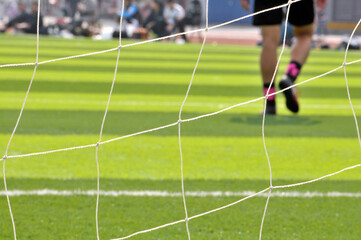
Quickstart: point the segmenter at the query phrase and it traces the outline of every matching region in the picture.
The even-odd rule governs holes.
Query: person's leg
[[[300,72],[301,68],[306,61],[310,51],[312,43],[313,28],[313,24],[308,25],[299,27],[295,26],[294,30],[296,41],[291,51],[291,60],[288,66],[285,74],[282,78],[279,85],[281,89],[287,88],[293,85],[297,78]],[[284,92],[286,99],[286,105],[289,110],[296,113],[299,111],[299,106],[295,90],[292,88],[285,91]]]
[[[261,75],[262,73],[263,89],[264,94],[265,96],[274,76],[277,63],[277,50],[280,39],[280,25],[271,25],[269,26],[261,26],[262,44],[262,48],[260,61]],[[276,108],[275,95],[268,97],[267,103],[266,114],[276,114]],[[269,94],[274,93],[275,91],[275,87],[274,82],[270,89]]]
[[[185,32],[185,19],[181,19],[183,20],[177,21],[177,26],[179,30],[179,33],[181,33]],[[186,34],[183,34],[182,37],[185,41],[187,41]]]
[[[277,50],[280,39],[280,26],[282,22],[283,12],[281,8],[270,11],[266,11],[262,13],[258,14],[253,17],[253,25],[261,27],[262,43],[262,50],[260,58],[260,63],[261,73],[263,84],[263,90],[264,94],[266,94],[272,80],[273,76],[275,73],[275,68],[277,64],[277,57],[278,59]],[[287,0],[254,0],[254,12],[259,12],[287,2]],[[276,114],[276,108],[275,95],[270,97],[269,97],[266,103],[266,114]],[[275,92],[274,82],[268,93],[271,94]]]
[[[261,71],[262,75],[263,83],[271,83],[274,73],[277,62],[277,50],[280,39],[280,26],[278,25],[274,25],[270,26],[262,26],[261,28],[262,42],[262,49],[260,63]]]
[[[295,26],[294,28],[294,32],[296,40],[296,41],[291,51],[291,60],[297,62],[302,65],[306,62],[308,56],[311,48],[312,42],[312,38],[314,29],[314,25],[310,23],[310,25],[299,27]]]
[[[292,86],[300,72],[302,66],[306,61],[311,47],[312,41],[314,17],[314,5],[313,0],[304,0],[295,3],[291,5],[289,18],[289,22],[294,26],[294,31],[296,42],[292,48],[291,53],[291,60],[288,66],[285,74],[279,84],[281,90]],[[295,113],[299,112],[299,106],[294,88],[291,88],[283,92],[286,98],[286,105],[289,110]]]
[[[296,42],[292,48],[291,53],[291,62],[293,61],[298,65],[302,66],[306,61],[309,54],[312,42],[312,38],[314,30],[314,20],[315,16],[314,11],[314,5],[313,0],[305,0],[303,1],[297,2],[291,5],[289,18],[289,22],[294,26],[294,33],[296,40]],[[294,81],[297,76],[291,76],[293,81]]]

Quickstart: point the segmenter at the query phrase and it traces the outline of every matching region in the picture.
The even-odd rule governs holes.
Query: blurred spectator
[[[37,2],[33,2],[31,6],[31,12],[29,16],[28,23],[28,28],[26,28],[23,30],[27,33],[33,33],[33,34],[37,33],[38,9],[38,4]],[[46,30],[47,29],[43,28],[43,19],[41,15],[40,14],[39,23],[39,30],[40,34],[46,34]]]
[[[0,7],[1,5],[4,7],[3,11],[0,12],[0,19],[4,20],[7,22],[12,19],[19,15],[19,9],[18,4],[22,2],[16,2],[12,0],[3,0],[1,1],[0,2]]]
[[[74,15],[74,20],[79,21],[85,21],[90,22],[95,20],[96,13],[96,9],[97,5],[95,1],[96,0],[80,0],[77,5],[77,7],[76,11]]]
[[[50,9],[49,14],[57,18],[62,18],[70,15],[70,10],[66,7],[65,0],[49,0],[50,5]]]
[[[197,26],[201,25],[202,19],[202,9],[201,4],[199,0],[191,0],[191,2],[189,4],[184,20],[185,25]]]
[[[124,10],[122,14],[121,10],[118,14],[118,22],[123,14],[122,31],[122,38],[132,38],[134,33],[139,27],[141,23],[141,17],[139,11],[139,9],[135,2],[131,0],[124,0]],[[113,33],[113,37],[117,38],[118,36],[119,38],[119,31],[117,30]]]
[[[27,22],[29,15],[26,11],[26,7],[24,3],[20,2],[18,4],[18,12],[16,16],[14,18],[10,20],[6,26],[6,29],[15,28],[16,28],[17,25],[21,23]]]
[[[77,5],[77,9],[74,15],[71,30],[72,33],[77,36],[90,36],[94,34],[94,26],[96,22],[96,8],[97,6],[95,0],[80,0]]]
[[[66,2],[66,6],[68,7],[68,11],[71,17],[74,17],[75,13],[76,13],[79,0],[65,0]]]
[[[328,33],[327,24],[328,20],[325,8],[320,8],[317,4],[316,7],[316,21],[317,25],[316,30],[316,46],[322,48],[329,48],[329,45],[326,43],[325,38],[325,37]]]
[[[163,15],[164,9],[163,3],[159,0],[155,0],[151,2],[151,11],[148,17],[144,20],[143,27],[149,31],[151,31],[159,37],[161,37],[165,35],[165,26],[166,26]]]
[[[185,13],[184,8],[173,0],[168,0],[167,4],[165,7],[164,12],[164,16],[166,24],[166,35],[174,34],[175,33],[180,32],[184,32],[184,21]],[[183,33],[182,37],[186,42],[186,37]]]
[[[20,31],[26,33],[36,34],[37,33],[38,11],[38,4],[39,3],[35,2],[31,4],[31,12],[30,14],[26,13],[25,6],[24,4],[20,3],[18,4],[20,14],[9,22],[6,27],[6,31],[9,32]],[[39,23],[39,33],[42,34],[47,34],[47,29],[43,27],[43,20],[41,15],[40,14]]]
[[[72,25],[67,25],[71,22],[70,13],[71,13],[70,9],[66,3],[65,0],[49,0],[49,3],[48,16],[51,19],[50,22],[48,17],[47,26],[49,34],[58,36],[61,35],[61,31],[66,30],[68,34],[71,34],[69,30],[72,27],[67,27]]]

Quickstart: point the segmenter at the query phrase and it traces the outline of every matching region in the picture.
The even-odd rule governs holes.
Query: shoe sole
[[[289,89],[283,92],[285,96],[286,100],[286,105],[288,109],[292,112],[297,113],[299,110],[299,106],[296,95],[293,94],[292,89]],[[279,84],[279,86],[281,90],[291,86],[293,85],[291,85],[285,81],[281,81]]]

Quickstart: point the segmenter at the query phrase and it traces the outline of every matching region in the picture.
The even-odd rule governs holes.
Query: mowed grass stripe
[[[235,52],[231,53],[215,54],[213,52],[213,46],[209,46],[207,45],[201,59],[202,59],[201,63],[212,63],[225,64],[237,63],[240,67],[250,65],[250,63],[258,63],[258,53],[260,48],[253,47],[253,53],[244,53],[244,47],[235,46]],[[178,63],[183,61],[190,62],[194,62],[197,56],[197,52],[184,53],[181,48],[181,52],[175,54],[169,53],[155,53],[151,51],[135,52],[130,49],[126,49],[121,52],[120,59],[121,62],[138,61],[145,61],[158,62],[162,63],[167,62],[171,63],[174,62]],[[311,55],[309,61],[312,65],[307,67],[323,68],[327,67],[334,68],[341,65],[344,57],[342,52],[335,52],[334,55],[327,58],[324,56],[320,57]],[[6,60],[13,62],[22,58],[22,62],[27,62],[33,60],[35,55],[31,49],[20,49],[17,48],[13,49],[2,49],[2,60],[5,64]],[[75,53],[66,49],[60,50],[55,50],[51,49],[42,49],[40,56],[41,57],[40,61],[44,61],[41,59],[54,59],[59,58],[59,55],[64,56],[70,56]],[[114,61],[114,52],[79,58],[77,62],[89,62],[93,59],[108,62]],[[286,56],[282,62],[286,63],[289,50],[287,50],[284,56]],[[207,51],[207,47],[212,48]],[[63,60],[60,62],[64,62],[68,60]]]
[[[115,61],[114,53],[47,64],[39,67],[22,119],[9,151],[9,155],[17,155],[96,143],[99,138],[99,130],[105,107],[93,106],[90,100],[86,107],[83,102],[90,99],[106,101],[113,73]],[[206,119],[182,124],[182,143],[184,158],[185,187],[187,191],[236,191],[264,189],[269,186],[269,170],[261,136],[261,117],[258,113],[262,102],[252,107],[241,108]],[[321,113],[304,108],[298,116],[290,115],[284,108],[279,107],[279,116],[266,118],[266,140],[272,167],[274,185],[292,184],[317,178],[359,163],[359,147],[352,115],[344,110],[328,108]],[[132,110],[119,109],[118,100],[146,101],[157,99],[163,103],[183,101],[184,96],[178,88],[185,88],[190,79],[187,67],[192,71],[192,58],[197,56],[201,45],[178,45],[155,43],[124,49],[124,67],[135,64],[135,58],[140,55],[139,70],[146,64],[159,66],[156,73],[119,71],[116,88],[121,91],[114,94],[105,126],[103,140],[111,139],[130,132],[177,121],[179,108],[160,105],[127,106]],[[177,127],[101,145],[99,149],[101,190],[160,190],[180,193],[180,166]],[[356,210],[360,199],[345,198],[271,198],[264,230],[264,238],[275,239],[291,237],[298,239],[333,239],[336,235],[341,239],[358,239],[361,234],[357,225],[360,214]],[[50,196],[22,196],[11,198],[19,237],[26,239],[50,239],[57,235],[61,239],[89,239],[95,236],[94,210],[96,196],[74,196],[70,197]],[[91,190],[96,188],[95,148],[90,148],[31,157],[10,159],[5,163],[9,190],[20,189]],[[260,79],[257,62],[260,48],[243,49],[232,46],[228,47],[207,45],[199,69],[218,68],[228,65],[236,69],[232,74],[225,74],[221,71],[197,72],[194,83],[197,91],[191,94],[187,102],[237,102],[245,100],[246,90],[238,96],[231,86],[255,92],[249,98],[260,96]],[[100,230],[102,239],[111,239],[184,218],[184,211],[181,198],[139,197],[122,196],[117,198],[102,196],[100,204]],[[255,198],[231,208],[190,222],[192,234],[199,239],[257,239],[265,202],[265,198]],[[4,101],[0,108],[9,108],[1,113],[0,132],[0,154],[4,151],[17,117],[33,68],[25,70],[0,71],[0,76],[10,87],[0,95],[3,100],[11,96],[21,99],[19,103]],[[116,42],[94,42],[82,39],[71,41],[41,37],[40,52],[52,58],[51,48],[59,48],[53,54],[60,57],[107,49],[117,46]],[[293,190],[302,192],[313,191],[324,193],[331,191],[359,193],[361,169],[354,169],[316,183],[306,185]],[[302,78],[327,71],[334,66],[339,66],[338,59],[342,52],[314,52],[320,63],[312,62],[303,69]],[[190,215],[195,215],[240,199],[229,197],[207,198],[186,197]],[[314,88],[322,93],[324,86],[337,96],[345,89],[343,73],[339,73],[308,83],[305,91]],[[186,235],[183,224],[141,236],[140,239],[185,239]],[[4,216],[0,222],[0,238],[9,239],[13,236],[6,199],[0,197],[0,215]],[[314,96],[303,98],[309,104],[347,104],[347,98],[331,98]],[[69,106],[72,102],[44,105],[38,101],[30,100],[44,98],[82,100],[82,105]],[[73,65],[81,68],[87,65],[94,67],[98,63],[104,64],[105,70],[99,73],[66,67]],[[206,108],[186,106],[183,117],[191,117],[205,112]],[[361,86],[356,81],[359,75],[357,67],[348,67],[351,86]],[[74,88],[82,88],[78,81],[84,82],[85,92],[66,89],[60,86],[75,83]],[[10,90],[12,79],[19,80],[24,91]],[[175,63],[179,63],[181,71],[161,73],[169,66],[176,68]],[[27,50],[36,46],[25,36],[24,45]],[[168,56],[175,60],[168,66],[162,57]],[[254,56],[243,58],[237,55],[243,51]],[[150,54],[160,55],[153,64],[150,60]],[[130,94],[122,93],[124,85],[134,92]],[[144,84],[156,94],[151,94],[139,85]],[[202,85],[213,95],[202,93],[200,89]],[[11,58],[16,63],[22,60],[19,54],[19,59]],[[44,86],[42,81],[56,84]],[[241,65],[246,67],[243,76]],[[253,64],[243,64],[247,59]],[[150,83],[157,83],[153,89]],[[54,87],[59,87],[60,91],[56,92]],[[212,62],[202,62],[203,58]],[[36,85],[42,87],[37,92]],[[217,94],[216,84],[221,94]],[[279,97],[279,105],[284,102]],[[220,61],[217,67],[217,55]],[[10,37],[7,42],[12,45]]]
[[[104,113],[103,111],[79,110],[74,111],[70,110],[26,110],[23,115],[22,122],[18,129],[17,134],[44,134],[57,135],[80,134],[95,134],[99,132],[99,124]],[[317,115],[307,116],[292,116],[282,115],[268,118],[266,122],[268,128],[266,128],[266,136],[271,137],[326,137],[353,138],[357,137],[352,114],[348,116]],[[259,137],[262,123],[261,115],[245,113],[227,113],[216,116],[186,123],[184,123],[182,135],[187,136],[198,136],[209,137],[213,136],[234,137]],[[104,131],[105,134],[112,134],[120,136],[158,127],[176,122],[178,114],[176,111],[158,112],[155,110],[151,112],[143,111],[109,111]],[[0,133],[11,133],[15,121],[18,115],[19,110],[2,110],[1,114],[7,117],[2,120],[2,126]],[[171,128],[163,131],[158,131],[151,133],[151,135],[172,136],[177,136],[178,132]],[[182,119],[186,119],[202,115],[201,113],[193,112],[184,112]]]
[[[184,136],[182,140],[184,159],[184,176],[186,180],[205,180],[201,183],[188,182],[187,190],[234,190],[265,189],[269,184],[269,170],[262,143],[262,136],[245,138],[237,137],[229,138],[213,136],[206,137],[198,136]],[[126,180],[140,180],[138,189],[152,189],[159,190],[161,185],[168,186],[167,181],[172,180],[176,187],[173,191],[179,190],[179,149],[177,144],[178,136],[158,136],[147,134],[102,145],[100,149],[101,169],[100,175],[107,190],[122,189],[132,189],[136,184],[130,184]],[[325,175],[339,171],[344,168],[359,164],[359,147],[357,138],[312,138],[308,137],[290,138],[267,137],[269,154],[272,166],[274,185],[284,185],[318,178]],[[63,182],[65,187],[74,180],[72,189],[77,186],[77,181],[83,179],[89,181],[78,185],[89,184],[94,188],[97,173],[94,158],[95,147],[29,157],[9,159],[6,165],[8,178],[38,179],[38,183],[20,183],[16,185],[9,185],[10,189],[25,189],[25,186],[39,188],[54,188],[52,183],[43,179],[59,179],[58,186]],[[98,141],[97,134],[91,135],[39,135],[16,135],[8,156],[53,150],[62,148],[93,144]],[[357,168],[337,175],[322,181],[328,187],[328,191],[352,188],[359,189],[358,181],[347,183],[351,180],[360,180],[361,169]],[[3,152],[10,134],[0,134],[0,140]],[[343,185],[337,185],[331,180],[344,180]],[[111,139],[119,136],[109,135],[104,135],[104,140]],[[309,184],[303,189],[309,189],[318,184]],[[178,131],[174,126],[173,131]],[[39,181],[44,184],[39,186]],[[107,178],[109,182],[105,184]],[[256,180],[265,180],[260,182]]]
[[[98,51],[113,48],[118,46],[118,42],[116,40],[112,41],[104,41],[100,42],[83,39],[66,40],[53,38],[41,38],[40,43],[41,49],[51,50],[56,51],[69,49],[73,50],[82,49],[94,49],[94,51]],[[200,45],[198,44],[189,44],[185,46],[181,46],[156,42],[158,43],[150,43],[127,48],[122,49],[131,51],[133,53],[137,52],[142,54],[143,53],[147,54],[147,51],[162,53],[176,53],[181,55],[185,53],[198,53]],[[15,51],[19,50],[23,45],[25,52],[27,48],[31,50],[31,46],[36,47],[36,38],[29,36],[27,40],[20,40],[13,36],[2,35],[2,46],[6,47],[5,50],[14,48]],[[206,55],[208,49],[212,49],[211,53],[224,55],[225,54],[234,55],[235,49],[240,52],[247,54],[254,55],[254,49],[259,49],[256,51],[260,51],[260,49],[255,47],[227,46],[217,47],[219,46],[206,45],[205,52]],[[338,56],[344,56],[344,51],[334,51],[331,50],[327,51],[312,51],[310,56],[314,59],[320,58],[324,61],[338,61],[333,57]],[[358,56],[357,51],[350,51],[348,54],[349,57]],[[131,42],[124,40],[123,45]],[[343,58],[339,60],[342,62]]]
[[[336,199],[324,198],[302,199],[293,198],[289,199],[279,198],[272,198],[269,207],[264,232],[265,239],[286,238],[291,235],[298,239],[321,239],[325,237],[331,239],[336,236],[344,237],[351,240],[358,239],[360,232],[357,221],[351,221],[358,216],[356,209],[359,199]],[[18,216],[18,233],[26,239],[48,239],[57,236],[61,238],[82,240],[94,237],[94,197],[81,196],[72,198],[56,197],[30,197],[13,198],[14,210],[22,206],[25,210],[13,212]],[[124,197],[120,199],[109,197],[101,197],[101,206],[112,206],[101,211],[100,218],[100,233],[103,239],[111,239],[126,236],[135,232],[151,228],[185,218],[181,198],[145,198]],[[260,225],[259,220],[262,216],[265,198],[254,198],[228,209],[189,221],[190,229],[194,237],[201,239],[257,239]],[[188,204],[189,216],[193,216],[198,214],[233,202],[240,198],[188,198]],[[187,237],[183,223],[173,226],[135,237],[135,239],[183,239]],[[4,224],[3,239],[12,239],[11,225]],[[1,210],[1,215],[6,216],[6,209]],[[328,209],[327,213],[322,212],[322,208]],[[39,202],[38,205],[33,206],[32,202]],[[33,221],[26,221],[29,217]],[[324,207],[319,209],[319,205]]]
[[[154,44],[147,44],[140,46],[132,47],[128,49],[123,49],[122,56],[127,56],[127,59],[138,58],[142,59],[143,58],[151,59],[153,54],[154,59],[167,59],[171,61],[173,59],[181,59],[186,56],[190,61],[189,55],[197,54],[199,49],[199,45],[178,46],[161,44],[163,48],[159,48],[160,43]],[[259,48],[253,47],[252,49],[238,46],[223,47],[221,52],[216,50],[219,48],[207,45],[202,58],[205,62],[210,61],[218,61],[214,58],[227,61],[239,60],[241,63],[243,58],[256,60],[258,58],[258,54],[254,54],[255,50],[259,52]],[[45,40],[42,46],[42,52],[41,57],[57,58],[57,52],[63,55],[69,50],[69,54],[74,54],[74,50],[84,48],[87,44],[75,44],[75,47],[66,40],[62,45],[58,45],[55,43],[48,44]],[[329,51],[326,53],[322,53],[322,55],[316,52],[310,58],[317,61],[321,65],[328,65],[333,62],[338,63],[342,63],[343,56],[343,52],[333,51]],[[34,51],[23,43],[21,48],[12,42],[8,46],[5,44],[1,46],[5,47],[2,52],[5,56],[8,55],[10,56],[23,53],[25,56],[29,50],[32,54]],[[105,49],[99,49],[95,48],[100,44],[95,44],[91,41],[87,43],[97,51]],[[349,56],[358,56],[350,51]],[[105,59],[100,54],[98,58]],[[177,53],[170,56],[169,53]],[[240,54],[234,54],[235,51]],[[326,58],[325,55],[331,55]],[[116,46],[109,46],[111,47],[117,47]]]
[[[139,66],[143,62],[130,62],[119,65],[118,69],[119,73],[128,73],[137,74],[138,72],[145,73],[150,75],[154,73],[162,73],[163,75],[172,74],[185,74],[189,76],[193,71],[194,66],[192,62],[186,62],[182,64],[176,63],[167,63],[166,65],[159,63],[152,63],[148,62],[144,63],[140,71]],[[108,73],[114,71],[114,67],[115,63],[103,64],[91,63],[77,64],[65,63],[65,65],[55,64],[47,64],[39,66],[39,72],[43,69],[52,72],[57,72],[66,71],[82,73],[87,72],[93,72],[100,73],[98,72]],[[206,66],[201,65],[197,70],[198,75],[206,74],[210,75],[215,74],[223,76],[225,81],[227,76],[232,75],[230,76],[238,75],[241,80],[242,74],[249,75],[256,75],[260,71],[253,64],[248,68],[244,67],[239,69],[238,64],[229,64],[225,65],[219,64],[209,64]],[[307,71],[307,76],[311,77],[315,77],[325,73],[334,69],[330,68],[324,68],[325,71],[315,70],[313,71],[309,69]],[[339,70],[330,74],[337,77],[342,80],[344,79],[344,74],[342,70]],[[361,73],[356,70],[355,72],[351,71],[347,72],[349,77],[356,77]],[[17,67],[16,71],[26,71],[29,68]],[[4,70],[0,70],[4,73],[11,71],[11,67]]]
[[[91,92],[87,93],[69,92],[44,92],[33,92],[27,102],[27,109],[32,110],[58,109],[59,110],[102,110],[107,101],[108,93],[95,93]],[[181,95],[170,95],[164,94],[158,95],[148,94],[144,96],[136,94],[114,94],[111,103],[111,110],[123,110],[133,106],[134,111],[142,110],[150,112],[155,110],[160,111],[178,111],[182,101]],[[218,110],[251,100],[251,97],[243,96],[222,96],[192,95],[185,105],[185,111],[209,112],[209,109]],[[322,98],[304,98],[301,100],[302,110],[302,115],[306,115],[313,114],[311,109],[321,109],[338,110],[337,113],[329,110],[328,115],[344,115],[346,111],[338,111],[341,110],[350,110],[350,104],[347,98],[334,98],[330,99],[326,98]],[[16,110],[22,102],[23,91],[16,91],[14,92],[2,92],[3,104],[2,109]],[[263,103],[261,99],[259,101],[237,107],[225,112],[236,112],[251,113],[258,108],[262,108]],[[353,99],[353,105],[355,109],[359,109],[361,102],[359,99]],[[283,98],[279,95],[279,102],[278,106],[281,108],[285,107]],[[247,112],[243,111],[246,107]]]
[[[109,92],[109,88],[110,82],[82,82],[38,81],[33,84],[31,91],[39,93],[45,92],[48,93],[90,93],[104,94]],[[156,83],[148,82],[140,83],[120,82],[118,81],[115,85],[114,94],[120,94],[161,95],[173,95],[184,96],[187,89],[187,84],[178,84]],[[203,96],[216,97],[220,96],[237,97],[246,97],[250,99],[260,97],[260,86],[238,86],[216,85],[199,84],[195,83],[190,90],[190,94],[196,96]],[[335,99],[347,99],[346,87],[312,87],[306,85],[302,87],[302,98],[320,98]],[[0,92],[24,92],[30,81],[13,81],[2,80]],[[361,98],[361,87],[352,87],[352,98],[357,99]]]
[[[197,55],[200,45],[196,44],[191,44],[192,48],[185,46],[178,46],[178,49],[173,46],[170,51],[162,52],[158,52],[158,46],[165,46],[163,44],[149,47],[136,52],[135,47],[122,49],[120,59],[134,60],[135,59],[151,59],[164,61],[165,60],[173,61],[186,60],[193,60]],[[236,60],[250,59],[255,59],[258,57],[253,52],[259,52],[260,48],[256,47],[252,47],[253,51],[246,50],[244,47],[236,46],[234,48],[236,54],[226,53],[228,52],[219,53],[215,52],[215,47],[210,45],[206,45],[204,52],[202,55],[205,61],[216,61],[219,59],[229,62]],[[5,48],[1,45],[2,55],[9,57],[19,57],[24,58],[33,56],[34,49],[29,48],[23,48],[23,46],[17,46]],[[67,54],[70,56],[74,55],[74,51],[71,47],[62,49],[56,48],[53,47],[49,48],[42,48],[40,53],[42,57],[46,57],[50,59],[57,58],[61,55]],[[91,56],[100,60],[108,60],[112,59],[106,54],[113,54],[111,53],[105,53]],[[187,49],[192,51],[182,51]],[[83,58],[85,59],[89,58],[89,56]]]
[[[89,75],[84,76],[84,72],[75,72],[61,71],[61,74],[53,74],[54,72],[43,69],[36,74],[35,82],[52,82],[50,81],[69,83],[75,82],[79,84],[83,82],[110,83],[114,75],[112,72],[100,72],[102,73],[93,72]],[[160,84],[187,84],[190,80],[190,74],[188,73],[181,74],[169,73],[165,74],[160,72],[150,74],[141,72],[137,73],[122,72],[117,76],[116,83],[143,83],[147,84],[151,83]],[[196,74],[194,85],[198,85],[202,84],[216,86],[234,86],[240,88],[243,86],[255,86],[259,88],[258,94],[261,94],[262,90],[261,86],[259,83],[260,79],[254,77],[254,74],[244,74],[241,76],[235,75],[209,74]],[[335,76],[335,73],[324,77],[302,84],[296,88],[301,91],[305,87],[343,87],[346,91],[344,76]],[[26,81],[30,82],[33,70],[33,67],[24,67],[27,71],[13,71],[7,70],[5,76],[7,77],[1,77],[0,81]],[[356,80],[358,78],[348,78],[351,94],[354,87],[361,87],[361,82]],[[306,72],[302,74],[297,82],[301,82],[316,76],[310,75]],[[302,98],[302,91],[301,93],[301,100]]]
[[[166,55],[158,55],[154,56],[154,53],[144,53],[122,52],[120,59],[120,64],[125,64],[134,61],[141,63],[143,62],[162,63],[178,63],[189,62],[194,63],[195,59],[196,59],[195,54],[174,54],[169,57]],[[232,55],[228,54],[220,55],[216,55],[204,53],[202,57],[201,65],[210,64],[214,64],[214,63],[226,66],[229,64],[234,64],[241,68],[256,67],[259,60],[257,53],[250,55],[244,55],[241,50],[240,52]],[[331,70],[342,65],[343,55],[337,54],[330,59],[324,58],[318,58],[311,56],[309,60],[310,65],[306,65],[305,67],[313,72],[325,70]],[[27,53],[22,51],[18,53],[14,51],[10,51],[7,55],[2,55],[2,64],[7,64],[8,62],[15,63],[34,62],[35,53]],[[114,62],[114,56],[105,56],[111,53],[106,53],[88,57],[84,57],[76,59],[76,65],[81,66],[85,64],[92,64],[96,61],[100,66],[109,64]],[[59,58],[59,55],[49,54],[47,52],[40,55],[40,61],[44,61]],[[65,65],[67,61],[75,61],[75,60],[62,60],[57,63]],[[281,62],[281,69],[282,65],[287,63],[286,56]],[[64,54],[64,51],[60,51],[66,57],[73,52],[70,51],[68,55]]]
[[[214,46],[206,45],[204,52],[202,55],[202,62],[210,63],[214,62],[225,63],[231,63],[237,61],[240,63],[247,63],[247,61],[257,62],[260,49],[259,47],[250,47],[254,51],[249,53],[243,51],[245,48],[241,46],[234,46],[234,52],[232,53],[215,54],[213,51]],[[197,51],[187,53],[182,51],[175,54],[169,55],[165,53],[158,53],[155,51],[146,51],[136,52],[129,48],[121,52],[120,60],[151,60],[165,62],[163,61],[177,62],[186,60],[187,61],[193,61]],[[311,53],[309,60],[312,64],[316,64],[319,66],[332,66],[336,64],[341,65],[343,61],[344,54],[341,52],[334,52],[334,54],[328,57],[324,56],[325,55],[318,56],[318,54]],[[2,55],[8,59],[30,59],[35,56],[34,50],[27,48],[21,48],[17,47],[13,48],[3,48],[1,47]],[[71,56],[75,52],[67,49],[62,50],[50,48],[48,49],[42,49],[40,57],[48,59],[54,59],[59,58],[59,55]],[[113,59],[108,55],[113,53],[107,53],[90,56],[99,60],[107,60],[111,61]],[[289,54],[288,48],[283,55],[287,57]],[[79,59],[87,60],[91,57],[83,57]],[[358,57],[354,53],[349,55],[351,56]],[[207,47],[210,48],[207,52]],[[282,60],[286,62],[288,60]],[[3,61],[7,59],[2,59]]]

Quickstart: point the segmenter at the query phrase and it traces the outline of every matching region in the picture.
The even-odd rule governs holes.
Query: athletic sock
[[[276,95],[271,95],[273,96],[269,96],[266,103],[265,110],[266,111],[265,114],[269,114],[274,115],[276,114],[276,103],[275,99]],[[269,85],[271,84],[267,83],[263,85],[264,96],[266,96],[268,89],[271,86]],[[268,95],[275,93],[276,91],[274,84],[272,84],[270,90],[269,89]]]
[[[269,86],[270,88],[270,83],[264,83],[263,87],[264,95],[264,97],[267,93]],[[275,93],[276,91],[274,84],[274,82],[271,86],[270,91],[269,89],[268,95]],[[275,102],[275,99],[276,95],[271,95],[273,96],[269,96],[268,99],[269,102]]]
[[[297,80],[296,79],[300,72],[302,65],[299,63],[295,61],[291,61],[288,66],[286,71],[286,75],[290,78],[293,83]]]

